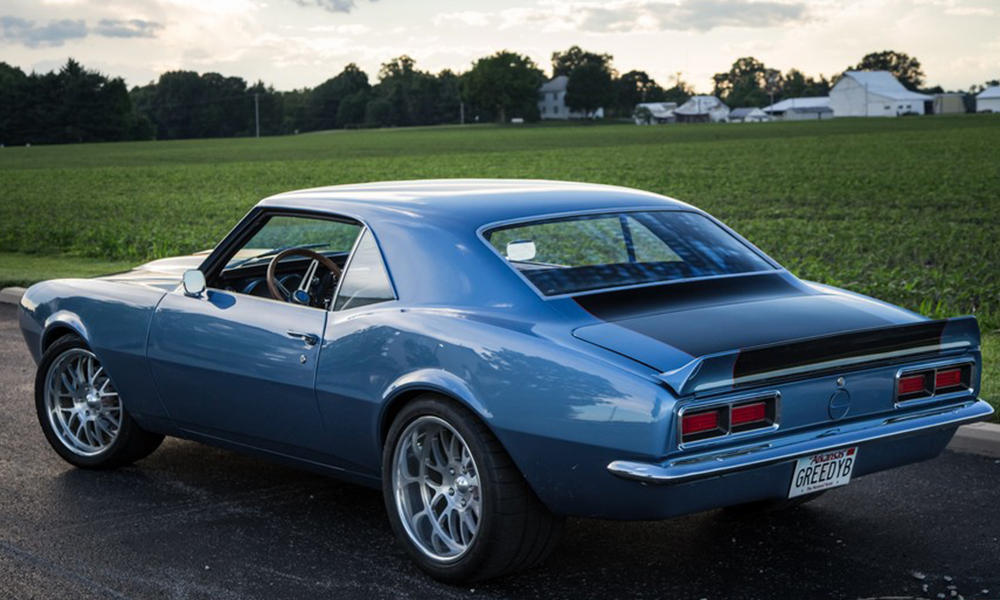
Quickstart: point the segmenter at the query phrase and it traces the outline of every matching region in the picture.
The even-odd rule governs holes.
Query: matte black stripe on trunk
[[[924,347],[938,349],[947,321],[933,321],[833,335],[790,343],[759,347],[740,351],[733,366],[733,378],[737,379],[777,370],[807,366],[811,364],[871,355],[888,354]]]
[[[763,273],[758,274],[682,282],[578,296],[573,299],[589,313],[602,320],[611,321],[652,314],[731,303],[761,300],[815,293],[778,273]]]

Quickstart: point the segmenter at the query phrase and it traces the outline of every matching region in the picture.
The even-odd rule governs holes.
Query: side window
[[[359,307],[395,299],[395,295],[390,281],[385,269],[381,254],[375,240],[370,231],[365,230],[359,242],[344,274],[333,310],[341,310]]]

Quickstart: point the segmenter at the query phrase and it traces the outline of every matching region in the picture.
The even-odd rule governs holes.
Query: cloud
[[[89,28],[83,19],[75,20],[65,19],[52,21],[44,25],[37,25],[34,21],[12,16],[1,16],[0,21],[0,40],[24,45],[30,48],[49,47],[59,47],[68,41],[82,39],[90,35],[115,38],[153,38],[163,26],[159,23],[138,19],[123,20],[117,19],[101,19],[96,27]]]
[[[98,24],[93,30],[94,34],[106,37],[125,38],[152,38],[156,37],[158,31],[164,27],[161,24],[141,19],[101,19]]]
[[[62,46],[67,40],[80,39],[86,37],[87,29],[84,21],[66,19],[50,21],[47,25],[36,25],[34,21],[12,16],[1,16],[0,21],[0,39],[8,42],[19,43],[32,48],[43,47],[55,47]]]
[[[592,33],[627,33],[671,30],[705,32],[719,27],[766,28],[803,22],[809,19],[806,3],[795,0],[778,1],[770,0],[613,0],[608,2],[561,0],[545,0],[536,8],[514,8],[490,12],[465,11],[439,15],[434,20],[436,25],[456,23],[472,27],[483,27],[494,23],[500,30],[526,27],[539,28],[544,32],[577,31]]]
[[[330,12],[349,13],[358,6],[356,0],[293,0],[301,6],[318,6]],[[372,2],[377,0],[368,0]]]

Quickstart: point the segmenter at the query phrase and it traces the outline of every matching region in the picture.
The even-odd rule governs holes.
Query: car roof
[[[556,181],[504,179],[445,179],[441,180],[422,180],[330,186],[282,193],[262,200],[260,206],[304,209],[352,217],[365,221],[419,219],[425,223],[462,221],[464,225],[477,228],[490,223],[575,212],[645,208],[692,208],[685,203],[656,194],[616,186]]]

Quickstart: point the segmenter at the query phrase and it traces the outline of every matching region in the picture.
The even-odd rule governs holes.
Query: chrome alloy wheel
[[[440,418],[426,415],[417,418],[408,425],[400,437],[393,459],[392,479],[398,513],[408,536],[423,553],[436,561],[445,562],[455,561],[467,552],[476,538],[482,518],[482,499],[477,466],[465,441],[455,428]]]
[[[122,419],[122,407],[120,399],[103,367],[93,353],[81,348],[73,348],[60,355],[49,368],[45,382],[45,408],[53,431],[59,440],[67,449],[80,456],[91,457],[105,451],[115,440],[120,432]]]

